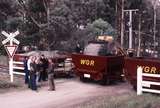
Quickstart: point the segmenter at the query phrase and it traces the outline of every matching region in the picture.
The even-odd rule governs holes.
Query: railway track
[[[0,65],[0,72],[7,73],[9,72],[9,67],[5,65]]]

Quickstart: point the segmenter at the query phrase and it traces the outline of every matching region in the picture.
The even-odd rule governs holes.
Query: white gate
[[[153,85],[160,85],[160,82],[147,81],[143,81],[143,76],[156,78],[160,78],[160,74],[153,74],[143,73],[143,71],[142,67],[138,67],[137,70],[137,95],[140,95],[144,92],[156,93],[160,93],[160,90],[152,89],[150,88],[152,84]],[[143,87],[147,87],[147,88],[143,88]],[[148,87],[150,89],[147,89]]]
[[[21,75],[25,75],[24,70],[24,63],[20,61],[13,61],[13,74]]]

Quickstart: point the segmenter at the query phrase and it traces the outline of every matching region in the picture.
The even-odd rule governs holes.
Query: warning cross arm
[[[3,45],[10,41],[10,39],[8,38],[2,41],[2,43]]]
[[[7,32],[3,31],[1,32],[4,36],[9,37],[10,36]]]
[[[2,41],[2,43],[3,45],[10,41],[11,39],[9,38],[8,38]],[[12,39],[16,44],[19,44],[20,43],[17,39],[13,38]]]
[[[21,43],[17,40],[18,39],[13,38],[13,41],[17,44]]]
[[[2,44],[6,44],[7,42],[12,41],[16,43],[17,44],[21,43],[16,39],[15,40],[15,35],[16,37],[19,33],[19,31],[14,32],[16,33],[11,33],[9,34],[4,31],[2,31],[2,34],[8,38],[4,40],[3,39]]]
[[[17,32],[13,33],[13,37],[17,36],[19,33],[19,31],[15,31]]]

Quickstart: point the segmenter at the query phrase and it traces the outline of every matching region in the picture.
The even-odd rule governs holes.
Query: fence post
[[[10,81],[13,82],[13,58],[10,58],[9,65],[9,71],[10,77]]]
[[[142,77],[143,79],[142,74],[142,67],[141,66],[137,68],[137,95],[141,95],[142,93]]]

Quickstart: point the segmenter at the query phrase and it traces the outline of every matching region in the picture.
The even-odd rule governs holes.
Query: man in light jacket
[[[27,63],[28,71],[29,74],[28,79],[29,83],[28,81],[28,88],[30,88],[30,66],[32,58],[32,56],[30,56]]]

